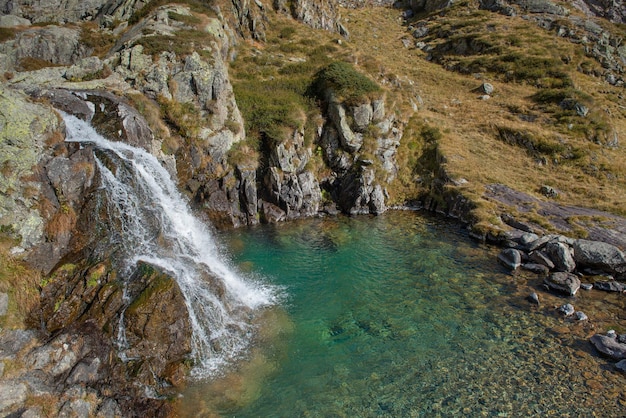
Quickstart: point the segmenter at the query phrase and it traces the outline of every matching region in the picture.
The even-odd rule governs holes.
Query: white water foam
[[[249,343],[252,331],[249,319],[252,310],[275,303],[274,289],[243,278],[223,260],[215,241],[207,226],[194,216],[169,174],[154,156],[141,149],[119,142],[112,142],[99,135],[89,124],[71,115],[63,114],[67,132],[66,141],[92,144],[112,157],[117,167],[114,173],[101,162],[97,160],[103,184],[119,218],[109,220],[119,224],[121,232],[118,238],[127,252],[129,267],[134,266],[139,261],[147,262],[164,270],[176,280],[185,299],[193,331],[192,342],[192,354],[196,363],[191,375],[202,378],[214,375],[244,351]]]

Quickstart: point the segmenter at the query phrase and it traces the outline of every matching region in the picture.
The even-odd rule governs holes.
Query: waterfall
[[[243,352],[249,343],[252,331],[249,319],[252,310],[275,303],[274,294],[271,288],[241,277],[224,259],[210,231],[204,223],[195,217],[171,177],[154,156],[143,150],[121,142],[110,141],[101,136],[87,123],[71,115],[63,114],[67,132],[66,141],[91,144],[106,155],[115,165],[114,173],[100,159],[96,158],[104,187],[116,218],[109,221],[118,224],[120,242],[124,250],[128,269],[134,267],[139,260],[156,266],[165,271],[175,279],[184,297],[193,331],[192,340],[192,354],[196,363],[191,375],[198,377],[212,376]],[[123,338],[123,323],[119,335]],[[206,277],[212,277],[218,280],[209,281]]]

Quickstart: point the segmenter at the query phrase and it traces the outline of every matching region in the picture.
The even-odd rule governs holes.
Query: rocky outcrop
[[[320,144],[326,162],[335,174],[328,186],[341,211],[353,214],[366,213],[382,213],[387,209],[385,203],[385,182],[392,180],[396,173],[395,154],[402,133],[394,125],[394,117],[385,114],[384,101],[379,99],[356,104],[349,104],[338,100],[332,92],[326,92],[329,102],[327,107],[328,119],[322,130]]]
[[[11,40],[0,45],[0,53],[5,54],[7,60],[6,69],[11,70],[29,65],[22,60],[35,58],[35,59],[57,65],[70,65],[91,54],[91,50],[81,42],[79,29],[56,26],[47,26],[45,27],[28,29],[17,33],[15,39]]]
[[[42,188],[38,178],[38,165],[45,157],[46,143],[59,134],[60,123],[54,112],[47,107],[30,102],[26,96],[0,85],[0,165],[4,168],[0,175],[0,222],[4,230],[10,231],[21,239],[21,251],[40,243],[44,238],[44,218],[40,212],[38,196]]]

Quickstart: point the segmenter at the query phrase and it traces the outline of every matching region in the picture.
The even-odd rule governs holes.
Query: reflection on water
[[[534,275],[511,277],[498,268],[494,251],[470,241],[457,226],[403,211],[374,218],[365,217],[316,220],[230,232],[222,236],[234,253],[235,260],[273,284],[285,287],[286,297],[281,307],[269,309],[260,321],[258,339],[247,360],[218,380],[193,384],[181,400],[182,416],[290,417],[449,416],[623,416],[626,412],[626,397],[622,391],[625,381],[606,361],[595,356],[586,338],[609,327],[624,326],[624,297],[592,291],[567,300],[588,313],[592,320],[581,324],[556,315],[555,307],[567,301],[539,290],[539,281]],[[524,301],[531,289],[539,291],[543,304],[538,308]]]

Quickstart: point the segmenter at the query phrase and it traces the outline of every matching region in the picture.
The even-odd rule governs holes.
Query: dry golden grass
[[[483,73],[483,78],[445,70],[442,66],[424,59],[424,51],[403,48],[402,37],[413,40],[399,19],[399,11],[391,9],[368,8],[356,10],[344,10],[345,23],[351,35],[350,42],[355,57],[366,57],[371,62],[373,55],[379,64],[378,81],[396,79],[399,83],[385,83],[395,94],[404,119],[412,95],[419,94],[425,103],[416,113],[414,117],[439,128],[443,135],[439,143],[439,150],[446,159],[445,170],[451,178],[465,178],[469,182],[460,188],[462,193],[479,203],[477,212],[482,219],[494,211],[493,205],[481,201],[485,183],[502,183],[540,198],[539,190],[542,184],[548,184],[560,190],[559,202],[598,208],[620,214],[626,213],[626,179],[624,175],[625,159],[623,147],[614,149],[594,144],[584,137],[561,126],[531,98],[540,88],[528,83],[505,82],[496,74]],[[619,102],[617,88],[610,86],[599,79],[576,71],[576,67],[587,58],[579,52],[580,47],[543,30],[528,21],[488,13],[489,24],[495,28],[492,43],[506,46],[514,40],[515,46],[509,46],[512,50],[550,57],[572,57],[566,71],[575,88],[593,97],[593,107],[606,113],[617,132],[626,132],[626,114]],[[522,148],[501,142],[492,126],[505,126],[534,133],[538,137],[559,141],[582,152],[582,157],[575,161],[563,161],[540,164]],[[479,100],[475,90],[485,80],[496,87],[491,100]],[[456,17],[449,13],[438,18],[450,25],[463,22],[463,15]],[[516,115],[521,113],[533,114],[538,118],[533,122],[525,122]],[[370,62],[366,68],[377,67]],[[597,167],[595,174],[590,166]],[[412,140],[404,136],[403,141]]]
[[[387,110],[395,113],[396,119],[408,125],[397,155],[401,170],[396,181],[389,186],[392,203],[397,203],[428,191],[429,184],[418,184],[414,181],[420,177],[412,165],[425,149],[418,129],[411,129],[410,125],[436,127],[442,134],[436,145],[436,155],[449,178],[468,180],[461,186],[448,186],[474,201],[475,222],[486,224],[498,222],[496,205],[483,198],[486,184],[501,183],[544,200],[539,191],[542,185],[547,184],[559,190],[558,202],[596,208],[626,215],[626,159],[623,146],[612,148],[594,143],[587,137],[597,129],[605,129],[609,125],[620,134],[626,133],[626,110],[621,102],[620,90],[589,74],[599,67],[596,61],[586,56],[581,47],[540,28],[535,23],[516,17],[509,17],[463,6],[427,17],[432,28],[429,43],[436,45],[464,36],[486,46],[482,54],[444,55],[439,63],[428,61],[426,52],[413,47],[405,48],[403,41],[415,42],[397,9],[372,7],[359,9],[342,9],[343,22],[351,34],[348,40],[340,39],[337,35],[311,29],[279,14],[270,13],[266,43],[249,42],[242,46],[231,71],[237,93],[237,83],[270,81],[291,86],[306,82],[314,70],[333,60],[345,61],[378,82],[386,91]],[[541,103],[535,95],[550,88],[583,98],[590,108],[590,115],[585,119],[568,116],[554,103]],[[498,127],[529,134],[539,150],[529,150],[519,145],[507,143],[500,137]],[[480,100],[476,90],[485,81],[496,87],[490,100]],[[504,60],[502,56],[512,57],[514,65]],[[508,69],[506,73],[495,71],[500,67]],[[538,72],[536,65],[546,66]],[[565,121],[573,121],[571,129]]]

